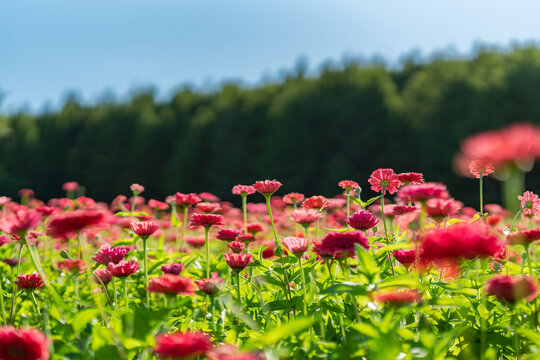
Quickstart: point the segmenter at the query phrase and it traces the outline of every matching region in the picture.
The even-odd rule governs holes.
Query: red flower
[[[246,253],[225,253],[224,256],[225,260],[230,268],[238,272],[246,268],[252,261],[252,254]]]
[[[167,210],[169,209],[169,205],[167,203],[159,201],[154,199],[150,199],[148,202],[148,206],[149,206],[155,209],[163,210]]]
[[[236,238],[240,233],[240,231],[235,229],[229,229],[225,228],[219,230],[216,236],[217,239],[225,241],[234,241]]]
[[[247,224],[247,231],[252,234],[255,235],[260,232],[264,231],[265,229],[263,225],[259,223],[251,223]]]
[[[113,248],[108,244],[101,247],[92,259],[102,265],[107,265],[111,262],[117,264],[124,259],[129,249],[123,246],[120,246]]]
[[[401,182],[398,177],[392,169],[386,169],[382,168],[374,171],[371,175],[368,181],[371,185],[371,189],[376,192],[384,192],[384,195],[387,191],[391,194],[395,193],[400,186],[401,186]]]
[[[18,276],[17,280],[14,281],[20,289],[35,289],[43,286],[43,282],[41,277],[39,273],[33,273],[31,274],[23,274]]]
[[[216,272],[213,272],[211,278],[209,279],[204,279],[196,280],[195,282],[201,291],[207,294],[212,296],[217,294],[219,291],[224,279],[218,276]]]
[[[355,244],[358,244],[366,249],[369,249],[369,242],[362,232],[358,231],[352,232],[330,232],[318,243],[314,243],[314,247],[313,252],[316,254],[326,258],[333,258],[338,259],[344,257],[353,256],[355,249]]]
[[[166,274],[171,274],[178,275],[185,269],[185,265],[181,263],[173,263],[169,264],[161,266],[161,270]]]
[[[187,277],[183,277],[171,274],[165,274],[158,277],[151,278],[147,289],[151,292],[166,294],[174,294],[189,295],[193,295],[195,290],[195,286],[190,278]]]
[[[286,237],[282,239],[283,246],[284,245],[287,249],[287,250],[297,256],[300,256],[304,254],[307,250],[307,239],[302,237],[298,237],[290,236],[291,237]]]
[[[232,188],[232,193],[236,195],[241,195],[245,196],[250,195],[255,193],[256,191],[254,187],[249,185],[237,185]]]
[[[105,285],[109,283],[112,279],[112,274],[106,269],[96,269],[94,272],[94,273],[101,281]]]
[[[132,222],[130,225],[132,231],[137,235],[144,239],[147,238],[159,229],[160,227],[159,223],[158,223],[154,221],[144,221],[140,222]]]
[[[428,216],[436,220],[436,221],[440,221],[446,217],[456,214],[460,208],[460,204],[452,199],[429,199],[426,203],[426,212]]]
[[[45,360],[49,359],[48,343],[44,334],[37,329],[25,328],[18,329],[8,326],[0,327],[0,359],[7,360]]]
[[[0,235],[0,247],[4,245],[5,244],[10,242],[10,239],[5,235]]]
[[[327,200],[325,197],[318,195],[320,196],[313,196],[309,198],[306,199],[303,203],[303,207],[306,209],[311,209],[322,210],[326,208],[328,204]]]
[[[475,160],[470,163],[469,168],[470,173],[479,179],[480,178],[488,175],[494,172],[496,170],[495,169],[492,163],[484,160]]]
[[[59,269],[69,271],[67,272],[72,272],[77,273],[75,272],[83,273],[84,271],[84,262],[80,259],[66,259],[57,263],[57,265]]]
[[[357,188],[360,185],[356,182],[351,180],[343,180],[338,183],[338,186],[347,191],[353,189]]]
[[[514,303],[522,299],[526,299],[527,301],[531,301],[537,297],[537,286],[534,280],[528,276],[518,277],[514,277],[507,275],[498,275],[488,280],[486,284],[485,289],[487,294],[495,296],[499,299],[507,302]]]
[[[419,209],[415,206],[399,205],[395,205],[392,209],[393,214],[394,216],[399,215],[403,215],[411,213],[416,211]]]
[[[63,184],[62,189],[67,192],[73,192],[77,190],[78,190],[79,186],[78,182],[67,182]]]
[[[376,293],[373,297],[374,300],[378,302],[396,306],[415,303],[420,302],[421,298],[421,294],[415,290],[411,289],[405,290],[395,290]]]
[[[56,208],[57,207],[45,206],[40,206],[35,209],[35,210],[44,216],[49,216],[56,213],[60,212],[60,209]]]
[[[501,242],[496,236],[489,233],[487,226],[474,223],[469,225],[465,225],[459,224],[448,227],[446,229],[436,228],[426,232],[424,236],[419,255],[420,259],[425,262],[436,261],[455,261],[463,259],[483,258],[493,256],[499,252],[503,246]]]
[[[354,229],[359,230],[365,231],[372,228],[379,223],[379,219],[372,214],[366,210],[361,210],[356,212],[346,219],[345,222]]]
[[[540,240],[540,228],[536,228],[538,229],[533,229],[515,232],[512,232],[507,235],[507,239],[508,243],[513,245],[518,244],[528,245],[537,240]]]
[[[194,205],[199,202],[201,202],[201,198],[196,194],[195,193],[183,194],[178,192],[173,196],[174,200],[174,201],[177,205],[186,207]]]
[[[238,234],[237,240],[238,242],[242,242],[246,244],[246,246],[250,243],[256,240],[253,234],[240,234],[239,236]]]
[[[287,204],[294,204],[294,203],[298,204],[304,200],[304,195],[299,193],[289,193],[283,197],[283,201]]]
[[[130,275],[133,274],[138,271],[139,267],[138,263],[134,261],[129,261],[123,260],[116,264],[112,262],[108,264],[108,269],[112,276],[117,277],[125,277]]]
[[[518,198],[521,202],[521,206],[525,215],[534,215],[540,212],[540,201],[538,195],[535,194],[529,191],[527,191],[522,195],[524,196],[518,196]]]
[[[416,253],[414,249],[408,250],[402,249],[398,249],[400,250],[396,250],[392,253],[395,259],[400,263],[407,268],[409,268],[416,260]]]
[[[399,180],[405,185],[410,184],[417,184],[424,183],[423,174],[414,172],[410,172],[406,173],[401,173],[397,175]]]
[[[304,227],[308,227],[322,217],[321,213],[319,211],[312,209],[297,209],[293,211],[292,217],[294,221]]]
[[[196,209],[201,212],[206,214],[220,212],[222,209],[220,204],[218,203],[205,202],[201,202],[201,203],[196,204]]]
[[[130,186],[130,190],[135,194],[138,195],[143,192],[144,192],[145,189],[144,186],[140,185],[136,183],[135,183]]]
[[[275,180],[265,180],[263,181],[257,181],[253,186],[256,190],[256,191],[265,196],[269,196],[275,193],[282,185],[279,181]]]
[[[192,215],[192,218],[190,224],[191,227],[194,228],[201,226],[205,228],[209,228],[212,226],[221,226],[225,225],[224,221],[224,217],[222,215],[212,214],[197,214],[197,213]]]
[[[208,336],[201,332],[179,332],[171,334],[160,334],[155,337],[156,345],[153,351],[158,355],[165,358],[182,359],[192,359],[202,356],[212,348],[212,342]]]
[[[246,246],[243,242],[237,241],[231,241],[233,242],[229,242],[228,245],[229,249],[234,253],[240,253],[244,250]]]
[[[76,210],[54,218],[48,223],[48,234],[55,237],[63,237],[72,235],[88,227],[101,225],[105,225],[106,221],[106,216],[102,211],[94,210]]]
[[[11,234],[16,234],[21,236],[29,230],[31,230],[37,227],[41,220],[41,216],[38,212],[34,210],[30,210],[24,206],[18,206],[13,212],[13,214],[3,217],[0,221],[0,229],[5,232]]]
[[[431,198],[449,198],[450,196],[445,185],[437,183],[425,183],[423,184],[415,184],[407,185],[401,188],[397,194],[397,199],[401,204],[406,204],[410,201],[414,203],[418,201],[423,202]]]

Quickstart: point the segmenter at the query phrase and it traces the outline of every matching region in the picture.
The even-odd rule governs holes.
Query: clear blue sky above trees
[[[372,57],[377,54],[396,64],[402,54],[418,49],[424,57],[440,50],[468,54],[477,41],[505,46],[514,41],[525,42],[540,38],[539,3],[534,1],[436,1],[404,0],[400,1],[314,0],[286,1],[279,0],[257,1],[233,0],[229,1],[127,0],[104,1],[38,0],[17,1],[9,0],[2,3],[0,14],[0,90],[5,94],[0,111],[13,111],[27,105],[36,112],[46,103],[54,107],[60,104],[65,91],[76,90],[86,102],[98,100],[108,91],[121,99],[133,88],[154,85],[161,96],[167,96],[175,86],[188,83],[201,87],[215,86],[226,80],[241,80],[251,84],[278,77],[281,69],[291,69],[300,57],[307,59],[312,70],[326,60],[340,61],[345,57]]]

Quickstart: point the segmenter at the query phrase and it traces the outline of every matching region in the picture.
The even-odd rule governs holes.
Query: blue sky
[[[24,107],[38,112],[46,102],[53,107],[60,105],[67,90],[75,90],[88,102],[96,100],[106,91],[112,91],[120,99],[125,98],[132,89],[154,85],[161,97],[166,97],[176,86],[187,83],[206,88],[233,79],[255,84],[266,78],[276,78],[282,69],[291,69],[299,57],[306,57],[312,70],[328,59],[336,61],[348,57],[381,55],[393,63],[403,54],[417,48],[425,56],[439,50],[450,49],[463,54],[470,53],[475,41],[506,46],[513,41],[523,42],[540,40],[540,1],[461,0],[436,1],[430,0],[325,0],[251,0],[188,1],[176,0],[100,0],[84,1],[62,0],[4,0],[0,8],[0,89],[5,95],[0,111],[14,111]]]

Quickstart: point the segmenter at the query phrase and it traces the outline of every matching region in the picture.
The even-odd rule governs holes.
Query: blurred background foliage
[[[257,179],[274,178],[284,183],[281,194],[293,191],[330,196],[339,192],[337,182],[345,178],[359,181],[367,198],[372,195],[366,180],[375,168],[390,167],[400,172],[411,171],[423,172],[427,181],[444,181],[452,195],[470,205],[476,205],[478,182],[457,176],[452,169],[452,159],[466,135],[520,121],[540,122],[540,49],[533,47],[520,47],[508,52],[482,50],[469,59],[434,58],[428,62],[407,61],[398,69],[379,64],[360,64],[350,60],[340,65],[323,66],[317,76],[307,75],[300,67],[284,76],[282,80],[254,87],[230,83],[213,92],[204,92],[185,87],[179,90],[167,101],[157,101],[152,91],[136,93],[127,104],[106,99],[94,105],[81,104],[76,97],[68,98],[61,110],[37,114],[23,112],[0,115],[0,193],[15,197],[18,189],[25,187],[33,188],[39,198],[62,197],[61,184],[66,181],[77,181],[86,187],[88,196],[108,201],[118,194],[129,193],[129,184],[136,182],[146,186],[145,197],[161,199],[172,193],[210,191],[225,199],[235,199],[230,191],[234,184],[250,184]],[[499,183],[489,178],[485,187],[487,202],[499,201]],[[540,186],[540,170],[536,169],[527,176],[527,187],[536,192]]]

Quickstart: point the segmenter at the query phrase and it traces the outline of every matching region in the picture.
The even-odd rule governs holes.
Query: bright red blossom
[[[351,180],[343,180],[338,183],[338,186],[345,190],[349,190],[357,188],[360,185],[356,182]]]
[[[228,243],[228,246],[232,253],[240,253],[244,250],[246,246],[243,242],[237,241],[233,241]]]
[[[410,184],[417,184],[424,183],[423,174],[421,173],[411,172],[407,172],[409,173],[401,173],[397,175],[399,180],[405,185]]]
[[[177,205],[186,207],[194,205],[197,203],[201,202],[201,198],[198,195],[194,193],[184,194],[177,192],[173,197],[174,201]]]
[[[16,329],[9,326],[0,327],[0,359],[5,360],[45,360],[49,359],[48,341],[43,333],[36,329],[26,328]]]
[[[537,295],[537,285],[533,279],[527,276],[519,277],[514,277],[507,275],[500,275],[492,278],[487,281],[485,288],[487,294],[495,296],[499,299],[510,303],[514,303],[522,299],[526,299],[528,301],[532,301]]]
[[[398,249],[400,250],[396,250],[392,253],[395,259],[401,264],[407,268],[409,268],[416,260],[416,253],[414,249],[407,250],[403,249]]]
[[[506,238],[508,243],[513,245],[516,244],[528,245],[537,240],[540,240],[540,228],[536,228],[538,229],[533,229],[509,233]]]
[[[240,231],[235,229],[229,229],[225,228],[219,230],[216,236],[217,239],[225,241],[234,241],[236,238],[240,233]]]
[[[313,252],[323,257],[331,257],[337,259],[344,257],[353,256],[355,249],[355,244],[358,244],[367,250],[370,247],[367,239],[361,231],[354,231],[352,232],[330,232],[319,242],[314,244]]]
[[[112,274],[107,270],[109,269],[96,269],[94,272],[94,273],[105,285],[109,283],[112,279]]]
[[[196,204],[196,207],[197,211],[208,214],[213,213],[220,212],[222,209],[220,204],[218,203],[205,202],[201,202],[201,203]]]
[[[379,292],[372,296],[374,300],[378,302],[396,306],[410,304],[420,302],[421,298],[421,294],[417,291],[412,289],[408,289],[406,290],[398,290]]]
[[[387,190],[391,194],[395,193],[400,186],[401,186],[401,182],[398,177],[392,169],[386,169],[382,168],[374,171],[371,175],[368,181],[371,185],[371,189],[376,192],[381,192],[386,193]]]
[[[441,198],[445,199],[450,197],[450,196],[445,185],[438,183],[425,183],[423,184],[412,184],[404,186],[400,188],[397,194],[397,199],[399,203],[406,204],[410,202],[414,203],[415,202],[423,202],[429,199],[434,198]]]
[[[30,290],[38,288],[43,286],[43,282],[40,274],[38,273],[33,273],[31,274],[23,274],[18,276],[17,280],[14,281],[20,289],[30,289]]]
[[[88,227],[101,226],[106,224],[106,215],[102,211],[96,210],[77,210],[55,217],[49,222],[47,231],[49,235],[56,237],[70,236]]]
[[[11,215],[4,216],[0,221],[0,229],[5,232],[11,234],[16,234],[21,236],[29,230],[31,230],[37,227],[41,220],[41,216],[38,212],[34,210],[30,210],[24,206],[18,206]]]
[[[289,193],[283,197],[283,201],[287,204],[292,204],[296,203],[297,204],[303,201],[305,197],[304,196],[303,194],[299,193]]]
[[[211,278],[209,279],[204,279],[196,280],[195,282],[201,291],[207,294],[212,296],[217,294],[219,291],[224,280],[224,279],[218,276],[216,272],[213,272]]]
[[[158,355],[165,358],[180,359],[192,359],[203,355],[212,348],[212,343],[209,337],[205,334],[201,332],[179,332],[171,334],[161,334],[156,336],[156,345],[153,351]]]
[[[129,249],[123,246],[120,246],[113,248],[108,244],[101,246],[100,250],[96,253],[92,259],[102,265],[107,265],[111,262],[117,264],[124,259]]]
[[[318,195],[319,196],[313,196],[309,198],[305,199],[302,206],[306,209],[312,209],[321,210],[325,209],[328,205],[328,202],[326,198],[322,196]]]

